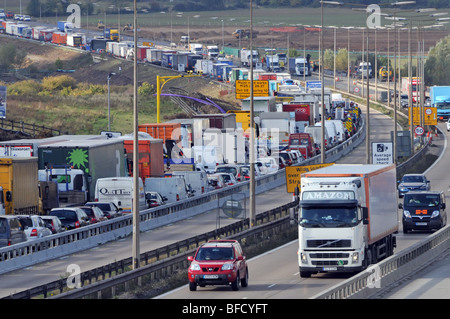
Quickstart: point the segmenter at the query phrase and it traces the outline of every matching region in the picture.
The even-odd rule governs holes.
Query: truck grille
[[[311,263],[312,265],[321,267],[322,266],[343,266],[348,264],[348,261],[346,260],[342,261],[326,260],[315,260],[311,261]]]
[[[340,248],[351,247],[351,240],[328,239],[327,239],[323,240],[307,240],[307,247],[310,248]]]
[[[340,258],[349,258],[349,254],[347,253],[313,253],[309,254],[310,258],[321,259]]]

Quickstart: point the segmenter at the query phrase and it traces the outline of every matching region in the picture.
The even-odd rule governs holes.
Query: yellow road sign
[[[424,122],[423,125],[437,125],[437,111],[436,107],[432,107],[424,106],[423,109],[423,118]],[[411,109],[413,109],[413,125],[421,125],[420,120],[420,107],[411,107],[413,108],[409,108],[409,125],[411,125]]]
[[[251,87],[250,80],[237,80],[236,83],[236,99],[245,99],[249,97],[250,97],[250,89]],[[254,80],[253,83],[253,96],[269,96],[269,81],[265,80]]]
[[[326,164],[321,164],[302,166],[289,166],[285,168],[287,193],[295,193],[295,189],[298,185],[300,191],[301,183],[301,174],[318,169],[324,167],[329,166],[335,164],[333,163],[324,163]]]

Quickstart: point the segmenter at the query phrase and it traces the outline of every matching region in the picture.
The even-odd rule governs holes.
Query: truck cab
[[[47,169],[40,169],[38,172],[38,177],[39,181],[55,181],[58,185],[59,199],[61,205],[78,204],[85,203],[88,199],[88,182],[86,176],[82,169],[62,168],[51,168]]]

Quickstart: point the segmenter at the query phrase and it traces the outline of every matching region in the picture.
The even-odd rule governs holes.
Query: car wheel
[[[189,290],[192,291],[196,291],[197,287],[197,284],[192,282],[189,282]]]
[[[241,286],[243,287],[247,287],[248,285],[248,269],[246,269],[245,275],[243,279],[241,279]]]
[[[238,291],[239,289],[240,276],[238,272],[235,280],[235,281],[232,282],[231,285],[233,291]]]
[[[403,227],[403,233],[406,234],[408,233],[408,228],[404,226]]]

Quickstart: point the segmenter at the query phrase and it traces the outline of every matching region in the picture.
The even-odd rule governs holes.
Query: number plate
[[[416,222],[416,226],[425,226],[428,224],[425,222]]]
[[[218,279],[218,275],[204,275],[203,278],[206,279]]]
[[[323,271],[336,271],[337,269],[337,267],[323,267]]]

